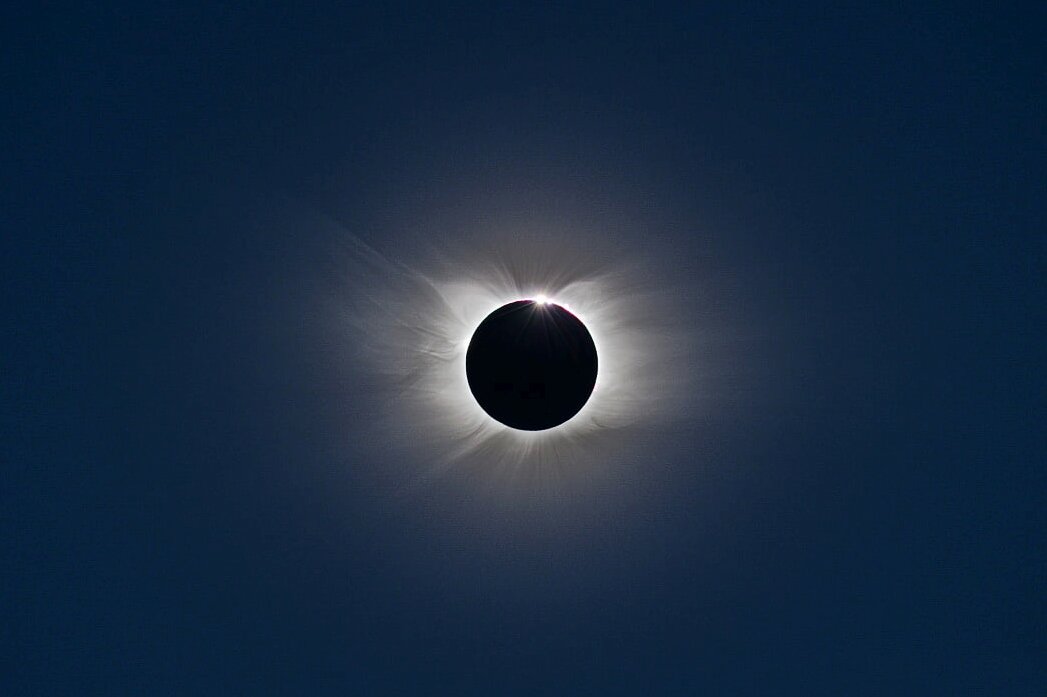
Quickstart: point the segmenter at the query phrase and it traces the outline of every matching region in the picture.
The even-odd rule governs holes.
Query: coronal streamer
[[[649,459],[676,434],[684,433],[701,408],[704,371],[701,312],[696,312],[693,291],[681,292],[687,285],[673,281],[673,262],[642,257],[627,245],[574,231],[569,235],[522,229],[457,236],[450,241],[433,238],[383,254],[333,224],[338,242],[336,291],[332,294],[335,324],[342,328],[343,368],[355,376],[354,398],[374,428],[367,442],[400,453],[409,477],[417,481],[453,471],[481,473],[486,482],[527,483],[555,491],[568,482]],[[599,357],[599,373],[590,398],[573,418],[555,427],[537,431],[512,429],[488,415],[475,400],[467,381],[466,354],[472,334],[489,313],[513,301],[542,298],[566,307],[587,326]]]

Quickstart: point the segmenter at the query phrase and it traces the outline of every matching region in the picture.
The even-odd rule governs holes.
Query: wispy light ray
[[[702,357],[698,355],[697,326],[687,311],[679,285],[668,282],[666,271],[617,248],[594,254],[590,250],[602,248],[598,240],[579,240],[567,245],[554,235],[515,233],[480,244],[431,242],[439,253],[417,262],[390,259],[346,233],[342,299],[337,320],[348,329],[345,361],[356,361],[372,377],[370,392],[354,397],[373,403],[374,424],[407,460],[422,465],[415,474],[422,480],[449,470],[482,469],[486,477],[517,482],[522,477],[543,487],[637,457],[650,445],[636,433],[667,428],[692,413],[702,372]],[[559,304],[574,313],[589,329],[599,356],[599,373],[591,398],[576,416],[556,428],[535,432],[514,430],[494,420],[478,406],[467,384],[465,358],[472,332],[491,311],[509,302],[527,298]]]

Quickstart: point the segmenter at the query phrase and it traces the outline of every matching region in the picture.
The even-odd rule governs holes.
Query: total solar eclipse
[[[514,429],[536,431],[553,428],[569,420],[579,412],[589,399],[595,385],[598,366],[596,347],[588,330],[578,318],[560,305],[540,299],[515,301],[496,309],[481,322],[471,338],[466,356],[466,371],[470,390],[482,409],[495,420]]]
[[[705,350],[718,346],[723,330],[692,310],[708,300],[695,295],[688,275],[678,275],[670,259],[651,258],[645,251],[608,243],[603,224],[595,231],[579,225],[566,232],[550,222],[523,229],[513,219],[484,223],[484,228],[465,234],[457,224],[451,237],[436,233],[422,249],[393,259],[335,224],[339,285],[317,301],[330,304],[330,326],[345,334],[336,341],[322,333],[323,346],[346,346],[332,356],[332,371],[346,371],[353,378],[339,383],[367,386],[346,396],[346,403],[367,414],[375,432],[366,442],[400,448],[406,467],[396,470],[416,483],[452,473],[511,499],[551,496],[554,487],[582,485],[575,477],[614,476],[655,455],[659,441],[649,434],[674,432],[682,415],[706,405],[711,391],[697,388],[715,362]]]

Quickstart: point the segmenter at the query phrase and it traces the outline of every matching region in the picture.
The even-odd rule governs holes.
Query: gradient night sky
[[[4,695],[83,694],[562,694],[1043,695],[1047,690],[1047,454],[1044,14],[954,5],[890,10],[731,4],[686,12],[600,5],[561,12],[535,6],[454,12],[409,5],[356,13],[347,4],[281,12],[169,3],[92,4],[4,11],[3,246],[0,688]],[[411,250],[429,227],[528,217],[590,227],[612,218],[647,232],[631,241],[700,284],[739,347],[719,366],[720,409],[693,417],[636,495],[593,487],[593,510],[563,516],[564,535],[519,529],[512,519],[482,524],[450,480],[404,499],[378,474],[399,464],[359,454],[369,413],[352,400],[352,384],[325,388],[323,359],[341,347],[316,345],[310,297],[324,289],[324,237],[298,211],[317,211],[384,251]]]

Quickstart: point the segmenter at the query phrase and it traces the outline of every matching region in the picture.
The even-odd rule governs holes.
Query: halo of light
[[[499,487],[520,499],[542,491],[559,497],[572,483],[622,471],[641,462],[650,463],[682,436],[694,440],[690,427],[711,395],[704,391],[709,343],[702,340],[704,314],[696,309],[694,284],[675,276],[671,263],[646,257],[629,247],[575,231],[515,230],[447,238],[430,237],[423,243],[398,248],[396,257],[381,253],[340,228],[339,285],[334,294],[335,324],[341,327],[342,365],[359,383],[350,397],[371,428],[361,440],[398,464],[397,475],[408,487],[444,476],[471,475],[488,491]],[[577,316],[589,330],[600,359],[600,370],[591,397],[573,419],[543,431],[522,431],[500,424],[482,410],[468,387],[465,359],[472,333],[488,314],[507,303],[528,298],[555,302]]]

